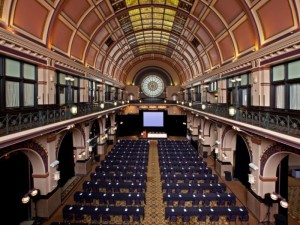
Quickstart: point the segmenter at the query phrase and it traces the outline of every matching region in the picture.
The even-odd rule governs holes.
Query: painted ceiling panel
[[[229,59],[233,58],[235,56],[235,52],[232,41],[231,37],[227,35],[228,36],[226,36],[218,43],[221,50],[221,54],[222,54],[223,61],[227,61]]]
[[[205,24],[209,29],[214,36],[215,37],[222,31],[226,28],[225,27],[223,23],[216,14],[212,11],[210,11],[210,12],[207,16],[203,22],[205,23]]]
[[[83,59],[83,55],[85,48],[87,44],[87,41],[86,41],[81,37],[77,33],[74,38],[72,45],[71,52],[71,56],[73,56],[77,58],[82,60]]]
[[[204,67],[203,71],[204,69],[204,71],[210,69],[211,68],[209,60],[207,56],[208,55],[204,55],[201,57],[203,62]]]
[[[51,37],[51,44],[57,48],[65,52],[68,52],[68,46],[72,33],[72,29],[69,28],[65,23],[58,19],[58,20],[55,21],[55,23]]]
[[[94,39],[95,43],[99,45],[101,45],[101,43],[102,43],[106,40],[109,33],[105,27],[100,30],[98,32]]]
[[[110,9],[106,1],[102,1],[100,2],[98,7],[101,12],[103,12],[104,15],[106,19],[107,18],[113,14],[113,13]]]
[[[294,24],[290,4],[288,0],[271,0],[273,1],[269,1],[259,9],[257,11],[258,14],[262,24],[265,40],[266,40],[293,26]]]
[[[96,47],[91,47],[89,50],[88,54],[86,55],[88,55],[87,60],[88,65],[94,66],[95,61],[97,53],[98,53],[98,49],[94,48]]]
[[[90,4],[86,1],[88,0],[73,0],[69,1],[64,1],[63,6],[63,10],[62,10],[76,25],[80,19],[90,6]]]
[[[196,35],[199,39],[204,45],[208,45],[211,41],[211,39],[209,35],[207,33],[203,28],[201,28],[197,31]]]
[[[201,75],[199,71],[206,71],[216,65],[229,62],[237,56],[243,57],[255,48],[259,50],[266,47],[265,43],[280,40],[281,36],[286,36],[299,31],[298,18],[299,13],[296,7],[300,5],[293,0],[174,0],[57,0],[54,5],[50,1],[34,0],[19,0],[17,1],[4,1],[8,5],[3,10],[11,8],[12,13],[2,12],[8,17],[0,21],[3,27],[12,32],[18,33],[30,40],[41,40],[46,45],[54,48],[67,57],[73,56],[81,60],[84,65],[88,64],[100,69],[105,76],[118,77],[122,72],[121,79],[125,79],[132,72],[133,64],[147,65],[154,62],[163,61],[169,68],[173,68],[182,83],[193,77]],[[7,21],[11,22],[12,27],[7,26]],[[126,83],[126,79],[121,82]]]
[[[218,0],[215,4],[214,6],[221,14],[227,23],[228,24],[229,24],[237,17],[242,13],[243,13],[243,10],[239,1],[233,0],[225,0],[227,1],[222,0]]]
[[[199,18],[201,13],[202,11],[203,13],[203,10],[207,9],[207,6],[202,3],[201,1],[196,1],[195,6],[193,9],[192,14],[193,15],[197,18]]]
[[[91,11],[84,19],[81,24],[80,27],[87,35],[92,35],[94,31],[102,22],[97,14],[93,11]]]
[[[212,66],[216,66],[216,65],[220,64],[220,60],[218,55],[215,49],[216,48],[211,48],[208,52],[208,54],[210,58],[212,65]]]
[[[13,21],[13,25],[16,26],[21,29],[42,40],[44,28],[49,11],[48,9],[38,2],[34,0],[19,0],[16,5],[15,12],[15,16]]]
[[[238,51],[240,53],[258,44],[257,41],[256,39],[255,41],[255,36],[253,28],[250,23],[249,20],[246,20],[238,26],[233,31],[234,36],[237,43]]]
[[[95,61],[96,68],[100,69],[102,72],[102,66],[104,58],[105,57],[101,54],[98,54],[97,58],[96,59],[96,63]]]

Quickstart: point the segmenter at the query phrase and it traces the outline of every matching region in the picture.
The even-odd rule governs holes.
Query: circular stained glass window
[[[144,79],[141,84],[141,88],[144,94],[149,97],[156,97],[162,94],[162,93],[164,89],[164,84],[163,80],[159,77],[155,75],[150,75],[145,78]]]

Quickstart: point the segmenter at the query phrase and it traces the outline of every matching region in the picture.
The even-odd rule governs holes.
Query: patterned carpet
[[[158,156],[157,141],[153,140],[150,141],[148,163],[147,182],[146,203],[145,208],[145,217],[142,224],[147,225],[162,225],[167,224],[164,219],[165,215],[164,214],[165,210],[163,200],[162,187],[160,178],[160,174],[159,161]]]

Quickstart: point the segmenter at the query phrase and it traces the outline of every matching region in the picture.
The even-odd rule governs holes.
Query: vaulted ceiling
[[[123,84],[129,84],[137,72],[147,66],[156,66],[164,68],[172,77],[177,85],[199,77],[215,68],[221,67],[238,59],[262,49],[269,44],[275,42],[288,35],[299,30],[299,14],[300,4],[298,0],[18,0],[14,1],[6,0],[1,2],[1,26],[40,45],[78,62],[85,66],[93,68],[99,71],[99,75],[108,77],[118,81]]]

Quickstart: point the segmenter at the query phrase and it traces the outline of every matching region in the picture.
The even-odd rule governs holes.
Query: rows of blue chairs
[[[54,222],[50,225],[64,225],[113,224],[116,217],[121,218],[122,224],[138,224],[144,219],[144,206],[146,203],[145,198],[149,144],[147,140],[119,140],[105,158],[100,163],[90,175],[90,180],[85,181],[82,186],[82,191],[75,192],[73,197],[75,204],[71,205],[65,205],[63,209],[63,222]]]
[[[228,222],[237,220],[237,218],[246,222],[249,218],[247,208],[235,206],[236,202],[236,196],[232,193],[226,193],[226,185],[218,182],[218,176],[212,173],[212,169],[207,167],[207,163],[203,161],[203,158],[198,156],[197,152],[188,141],[159,140],[158,143],[159,158],[163,193],[163,200],[166,204],[165,211],[165,216],[171,224],[180,222],[188,225],[194,217],[198,223],[210,223],[219,222],[221,217],[225,217]]]

